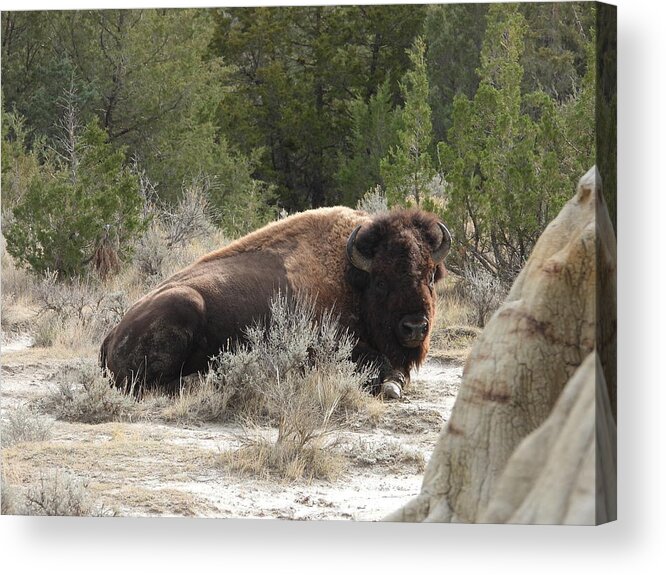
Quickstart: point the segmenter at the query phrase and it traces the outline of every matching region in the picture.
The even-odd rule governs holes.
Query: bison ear
[[[362,226],[358,225],[351,233],[348,239],[346,249],[348,259],[353,266],[358,269],[365,272],[370,273],[372,266],[372,258],[363,255],[360,251],[357,245],[357,235]]]
[[[438,221],[437,224],[441,232],[441,240],[439,246],[433,250],[431,255],[434,263],[437,264],[441,263],[449,252],[451,245],[451,235],[449,231],[443,223]]]

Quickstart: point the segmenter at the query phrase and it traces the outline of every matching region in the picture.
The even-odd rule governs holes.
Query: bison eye
[[[382,279],[377,279],[375,283],[375,287],[377,291],[381,294],[386,294],[388,290],[387,283]]]

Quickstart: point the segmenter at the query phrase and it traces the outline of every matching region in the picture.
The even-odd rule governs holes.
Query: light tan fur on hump
[[[346,290],[341,294],[340,285],[346,285],[344,278],[346,263],[346,240],[357,225],[370,221],[367,213],[344,207],[330,207],[306,211],[267,225],[220,249],[203,256],[195,264],[221,259],[248,252],[262,250],[272,251],[283,257],[288,280],[293,290],[312,293],[315,287],[319,303],[327,306],[344,303],[339,299],[350,297]]]

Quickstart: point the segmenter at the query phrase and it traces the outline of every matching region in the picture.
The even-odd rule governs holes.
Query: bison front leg
[[[357,365],[361,369],[365,367],[374,367],[377,371],[377,375],[369,380],[366,384],[368,391],[374,395],[380,395],[387,399],[401,399],[403,388],[409,383],[410,377],[408,373],[393,368],[386,356],[362,342],[359,342],[352,352],[352,359]]]
[[[388,399],[401,399],[403,389],[408,385],[410,378],[409,374],[405,374],[398,370],[392,370],[392,372],[386,376],[381,385],[381,392],[382,396]]]

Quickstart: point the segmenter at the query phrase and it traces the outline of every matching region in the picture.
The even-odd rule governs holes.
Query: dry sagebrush
[[[150,224],[135,247],[133,262],[144,281],[152,285],[164,279],[179,269],[191,263],[200,256],[224,245],[226,241],[221,231],[213,223],[218,217],[209,200],[210,183],[204,178],[195,178],[191,184],[183,188],[182,196],[176,206],[172,207],[165,204],[149,203],[148,208]]]
[[[110,421],[129,421],[140,418],[143,409],[137,402],[132,395],[128,395],[111,386],[110,380],[102,373],[97,365],[91,362],[79,362],[64,367],[55,374],[55,386],[41,399],[40,407],[60,420],[72,421],[95,424]]]
[[[490,316],[500,305],[508,293],[508,289],[504,286],[499,278],[493,275],[481,266],[467,267],[464,271],[464,280],[462,284],[466,298],[474,309],[476,314],[476,322],[477,326],[483,328]]]
[[[130,306],[126,292],[109,290],[108,286],[93,276],[75,277],[69,280],[60,280],[56,272],[48,272],[35,280],[33,295],[38,311],[34,329],[34,342],[36,346],[43,347],[60,346],[85,355],[96,352],[97,344],[108,330],[119,321]]]
[[[249,433],[238,453],[223,455],[222,461],[237,469],[259,470],[285,477],[333,477],[342,466],[322,454],[328,444],[327,439],[349,415],[363,410],[366,403],[376,401],[363,391],[363,383],[373,375],[368,371],[359,370],[350,358],[354,342],[349,334],[342,331],[332,313],[317,317],[311,300],[292,299],[280,294],[272,302],[269,326],[256,325],[247,331],[247,342],[232,353],[223,353],[218,356],[208,377],[215,379],[217,387],[230,393],[229,405],[234,405],[247,421],[268,423],[277,426],[277,438],[271,443],[260,433]],[[247,461],[255,462],[248,467]]]
[[[30,515],[57,516],[106,516],[114,514],[102,505],[97,504],[91,492],[87,481],[76,477],[64,471],[53,470],[42,475],[37,484],[29,488],[25,494],[25,501],[21,510],[21,514]]]
[[[93,493],[90,489],[88,480],[77,477],[66,470],[54,468],[41,472],[37,481],[25,486],[17,475],[3,465],[1,477],[1,515],[67,516],[106,516],[115,515],[114,511],[97,502]]]
[[[51,435],[52,423],[45,418],[38,415],[25,405],[17,405],[19,406],[6,408],[4,412],[0,429],[0,440],[3,447],[8,447],[15,444],[31,441],[46,441]]]
[[[378,184],[376,187],[368,191],[357,203],[357,209],[371,214],[375,214],[389,211],[388,201],[384,192]]]

